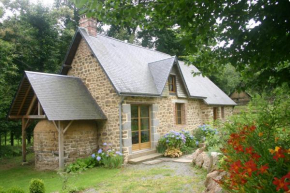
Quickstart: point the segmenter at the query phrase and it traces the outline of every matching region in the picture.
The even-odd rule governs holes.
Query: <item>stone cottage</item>
[[[9,112],[9,119],[22,119],[23,138],[25,138],[25,129],[31,119],[42,119],[36,126],[34,133],[34,145],[36,160],[36,167],[50,169],[61,167],[77,158],[89,155],[105,142],[112,144],[113,148],[120,149],[125,156],[125,161],[133,157],[141,156],[145,152],[149,153],[154,151],[159,138],[169,131],[185,129],[191,131],[204,123],[217,119],[224,119],[232,114],[233,108],[236,104],[228,96],[206,77],[192,75],[192,72],[199,72],[195,66],[185,64],[176,57],[150,49],[131,44],[96,33],[95,21],[84,16],[80,21],[80,27],[76,32],[63,64],[62,69],[59,75],[42,73],[26,72]],[[25,152],[24,150],[23,160],[25,162]]]

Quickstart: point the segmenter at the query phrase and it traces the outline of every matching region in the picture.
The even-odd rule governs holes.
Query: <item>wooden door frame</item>
[[[218,119],[218,107],[213,107],[213,119],[214,121]]]

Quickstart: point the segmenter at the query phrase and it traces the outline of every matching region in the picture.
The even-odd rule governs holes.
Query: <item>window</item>
[[[172,93],[176,93],[176,77],[174,75],[170,75],[168,79],[169,92]]]
[[[183,103],[176,103],[175,106],[175,112],[176,124],[178,125],[185,124],[185,108]]]

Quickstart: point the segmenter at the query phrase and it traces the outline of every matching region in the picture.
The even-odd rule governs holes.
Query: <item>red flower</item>
[[[239,159],[238,161],[237,161],[230,165],[230,170],[236,172],[234,173],[238,173],[240,168],[242,167],[241,162]]]
[[[245,149],[246,153],[251,154],[252,154],[253,150],[254,150],[253,147],[249,147]]]
[[[253,153],[252,156],[252,158],[256,160],[257,161],[261,156],[259,154],[255,153]]]
[[[241,178],[241,184],[243,184],[247,183],[247,180],[245,178]]]
[[[286,178],[290,180],[290,171],[284,176],[283,175],[284,180]]]
[[[285,178],[277,179],[279,178],[274,177],[274,179],[273,184],[276,185],[276,190],[278,191],[283,188],[285,190],[283,191],[287,191],[289,190],[288,185],[290,185],[290,183],[285,182]]]
[[[280,149],[276,152],[275,153],[274,157],[273,155],[273,160],[274,158],[277,162],[279,158],[284,158],[285,156],[283,153],[285,152],[281,149],[283,148],[279,148]]]
[[[253,160],[251,160],[245,163],[245,167],[244,167],[246,174],[247,172],[250,177],[252,176],[252,172],[257,171],[257,166]]]
[[[259,168],[259,172],[262,174],[266,172],[269,167],[267,166],[269,165],[264,165]]]
[[[244,152],[243,147],[242,145],[239,145],[234,148],[237,152]]]
[[[254,131],[256,128],[257,127],[253,125],[249,128],[251,130],[249,131]]]

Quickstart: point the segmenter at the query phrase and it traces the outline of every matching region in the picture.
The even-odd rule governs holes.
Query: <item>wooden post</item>
[[[22,120],[22,162],[26,162],[26,121],[23,117]]]
[[[59,137],[59,169],[62,170],[64,169],[64,134],[62,124],[61,126],[60,121],[58,121],[58,127],[59,133],[58,131]]]

